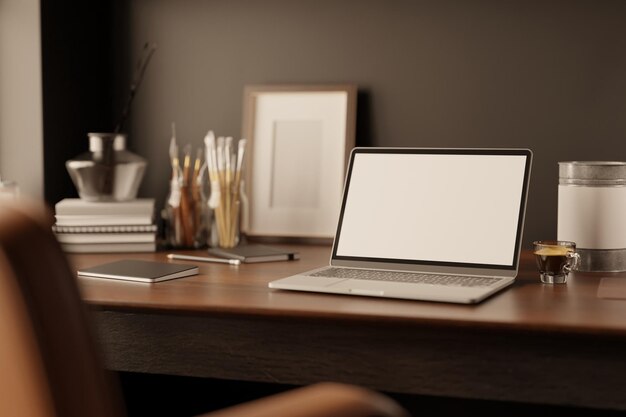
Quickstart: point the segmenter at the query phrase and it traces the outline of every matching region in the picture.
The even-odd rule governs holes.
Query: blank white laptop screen
[[[338,232],[334,257],[381,259],[443,263],[478,264],[488,266],[514,267],[522,204],[527,155],[388,153],[355,153]]]

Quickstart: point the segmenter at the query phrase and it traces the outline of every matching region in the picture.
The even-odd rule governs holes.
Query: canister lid
[[[568,161],[566,162],[559,162],[559,184],[579,185],[600,186],[621,186],[626,185],[626,162],[610,161]]]

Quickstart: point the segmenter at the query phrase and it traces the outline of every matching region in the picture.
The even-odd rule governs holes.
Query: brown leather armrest
[[[208,414],[201,417],[408,417],[407,412],[391,399],[373,391],[349,385],[334,383],[322,383],[293,390],[287,392],[246,403]]]

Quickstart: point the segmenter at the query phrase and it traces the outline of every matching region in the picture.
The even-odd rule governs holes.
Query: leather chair
[[[86,310],[80,299],[76,279],[60,247],[50,229],[52,217],[45,208],[25,202],[0,205],[0,417],[118,417],[124,415],[120,393],[112,373],[106,372],[101,364],[88,322]],[[330,383],[322,383],[211,413],[210,417],[279,417],[283,416],[306,417],[405,417],[405,412],[391,399],[369,390],[349,385]]]

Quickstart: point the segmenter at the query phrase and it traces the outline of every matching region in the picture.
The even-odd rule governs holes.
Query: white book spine
[[[61,226],[93,226],[116,225],[150,225],[153,221],[152,217],[140,216],[119,216],[115,215],[107,216],[70,216],[56,215],[56,225]]]
[[[156,241],[156,233],[57,233],[55,235],[58,241],[62,243],[75,243],[79,244],[102,243],[131,243],[154,242]]]
[[[153,233],[157,231],[157,226],[152,224],[150,225],[126,225],[92,226],[65,226],[53,225],[52,228],[53,232],[58,233],[138,233],[142,232],[149,233],[147,232]]]
[[[119,202],[91,202],[76,198],[68,198],[62,200],[55,205],[55,213],[58,215],[131,215],[150,216],[154,213],[155,199],[137,199],[129,201]]]
[[[62,243],[61,245],[64,251],[68,253],[116,253],[149,252],[156,252],[156,243],[111,243],[89,244],[68,244]]]

